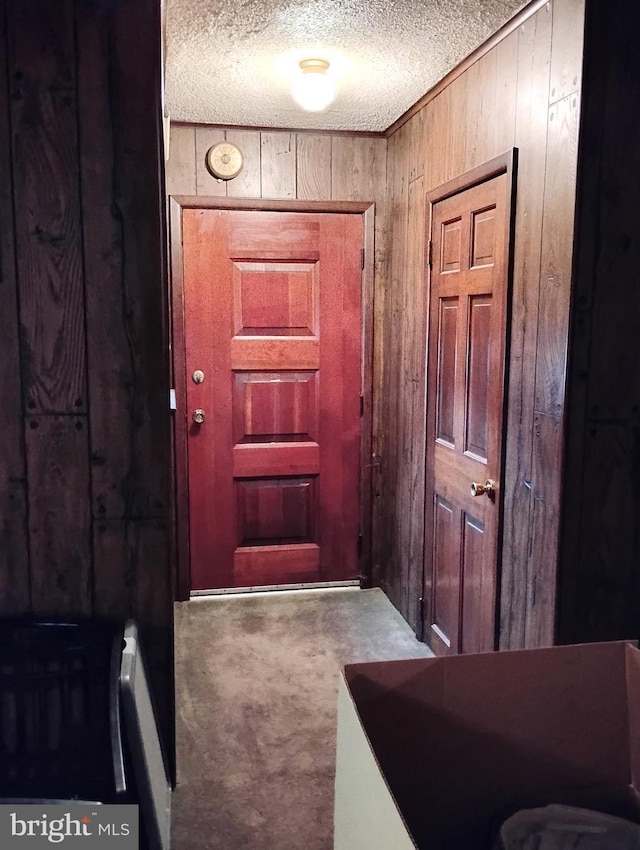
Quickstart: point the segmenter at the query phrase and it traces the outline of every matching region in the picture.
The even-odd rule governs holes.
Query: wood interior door
[[[511,192],[510,174],[503,173],[432,204],[432,230],[429,349],[428,360],[427,469],[425,596],[430,602],[425,637],[437,655],[495,650],[502,479],[501,475]]]
[[[361,215],[184,209],[183,232],[191,591],[351,580],[358,578],[360,448],[362,219]],[[198,409],[205,418],[200,424],[191,419]],[[199,384],[192,377],[198,369],[204,377]]]

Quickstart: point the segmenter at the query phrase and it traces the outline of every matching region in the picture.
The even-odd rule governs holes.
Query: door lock
[[[203,371],[198,369],[193,372],[192,376],[192,380],[197,384],[203,383],[205,376]]]
[[[495,492],[495,484],[492,480],[488,479],[484,484],[475,482],[472,482],[471,487],[471,496],[475,497],[478,496],[487,495],[491,497]]]
[[[203,423],[205,419],[205,414],[204,410],[200,409],[195,409],[192,415],[193,422],[199,425]]]

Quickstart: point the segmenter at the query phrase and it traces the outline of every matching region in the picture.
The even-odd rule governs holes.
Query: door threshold
[[[347,581],[327,582],[303,583],[286,584],[263,586],[256,586],[237,588],[228,588],[192,591],[189,597],[194,598],[225,596],[238,594],[257,593],[266,593],[288,591],[315,590],[324,589],[328,590],[350,588],[360,588],[360,581],[356,579]]]

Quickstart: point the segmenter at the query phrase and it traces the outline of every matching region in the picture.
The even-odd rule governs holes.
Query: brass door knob
[[[483,495],[491,495],[495,493],[495,485],[492,480],[488,479],[484,484],[475,482],[472,482],[471,487],[471,496],[475,497]]]
[[[195,409],[192,415],[193,422],[199,425],[203,423],[205,418],[205,414],[204,410],[200,409]]]

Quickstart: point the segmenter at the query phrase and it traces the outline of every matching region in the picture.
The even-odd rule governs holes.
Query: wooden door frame
[[[426,519],[433,496],[432,478],[427,465],[429,436],[431,424],[429,420],[430,394],[434,390],[427,385],[428,367],[433,341],[430,337],[432,274],[433,209],[435,204],[503,174],[507,177],[507,197],[510,208],[505,218],[505,235],[507,246],[506,288],[503,393],[503,401],[501,431],[501,480],[499,489],[496,591],[494,649],[497,645],[500,616],[502,558],[504,534],[504,500],[507,468],[506,461],[507,436],[508,390],[509,383],[512,301],[514,262],[518,149],[514,148],[426,192],[426,200],[428,228],[427,233],[429,251],[425,252],[425,270],[427,277],[426,314],[425,379],[425,488],[424,511]],[[427,577],[425,568],[427,548],[432,531],[425,520],[424,529],[422,582],[420,592],[423,601],[417,631],[420,640],[425,640],[425,612],[430,618],[433,596],[432,587],[427,591],[427,580],[430,584],[433,577]]]
[[[359,555],[360,584],[368,584],[371,572],[372,472],[371,466],[373,401],[374,258],[374,224],[375,206],[373,202],[236,199],[201,196],[171,195],[168,199],[169,208],[170,284],[171,378],[176,397],[173,425],[173,493],[174,505],[173,515],[176,557],[175,599],[181,602],[190,599],[190,573],[187,428],[177,426],[186,421],[186,392],[187,384],[185,344],[182,217],[184,209],[214,209],[238,211],[277,211],[281,212],[351,214],[361,215],[363,224],[361,372],[361,393],[362,401],[360,463],[360,525],[361,543]]]

